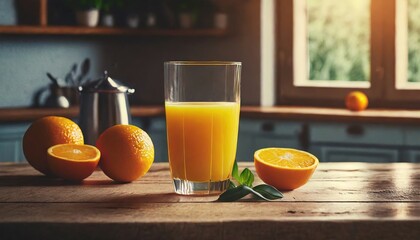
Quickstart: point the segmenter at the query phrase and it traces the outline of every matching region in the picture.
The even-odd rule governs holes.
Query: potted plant
[[[142,15],[144,15],[145,16],[144,21],[144,25],[149,28],[153,28],[157,26],[157,15],[158,9],[163,9],[164,7],[164,1],[148,0],[143,0],[144,3],[143,3],[141,7],[142,9]]]
[[[116,9],[120,9],[123,5],[123,0],[103,0],[102,7],[101,21],[101,25],[108,27],[113,27],[115,24],[115,19],[114,12]]]
[[[226,29],[228,25],[228,8],[233,4],[232,1],[228,0],[214,0],[215,7],[214,18],[214,27],[218,29]]]
[[[127,26],[131,28],[136,28],[139,26],[140,22],[140,20],[139,9],[142,2],[141,0],[125,0],[125,21]]]
[[[97,26],[99,19],[99,10],[101,9],[103,2],[103,0],[77,0],[75,1],[70,1],[70,2],[73,6],[76,12],[76,20],[79,25],[89,27],[93,27]]]
[[[199,1],[193,0],[178,0],[178,4],[177,8],[178,10],[178,14],[179,26],[184,29],[188,29],[194,27],[196,22],[198,13]]]

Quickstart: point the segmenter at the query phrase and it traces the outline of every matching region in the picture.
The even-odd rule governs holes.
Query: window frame
[[[276,1],[276,60],[277,72],[276,105],[297,105],[320,106],[343,107],[345,96],[351,91],[357,90],[366,93],[369,98],[369,107],[376,107],[407,108],[417,108],[412,104],[420,99],[420,90],[396,89],[396,34],[396,0],[371,0],[371,7],[370,12],[371,16],[370,27],[371,31],[370,44],[370,88],[352,87],[339,87],[294,86],[294,61],[296,60],[293,54],[294,44],[294,0]]]

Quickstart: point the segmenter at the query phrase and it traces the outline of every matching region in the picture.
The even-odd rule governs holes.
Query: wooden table
[[[28,165],[0,164],[0,239],[84,239],[88,238],[105,239],[282,239],[420,239],[420,164],[404,163],[382,164],[352,163],[321,163],[313,177],[308,184],[294,191],[284,192],[283,200],[272,202],[261,202],[249,198],[238,202],[228,203],[215,202],[216,196],[181,196],[174,194],[167,164],[159,163],[154,165],[148,174],[140,180],[129,184],[116,184],[107,178],[101,171],[97,171],[80,186],[57,179],[51,179],[40,175]],[[246,165],[253,170],[252,163],[240,163],[240,169]]]

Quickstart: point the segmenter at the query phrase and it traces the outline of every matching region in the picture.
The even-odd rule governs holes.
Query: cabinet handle
[[[357,136],[364,135],[364,131],[365,133],[363,126],[357,125],[351,125],[349,126],[348,126],[346,131],[348,135],[350,135]]]

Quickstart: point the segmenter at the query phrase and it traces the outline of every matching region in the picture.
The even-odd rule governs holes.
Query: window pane
[[[407,4],[407,8],[408,40],[408,74],[407,78],[408,82],[420,82],[420,23],[419,19],[420,13],[420,0],[408,0]]]
[[[417,20],[420,13],[420,0],[401,0],[396,2],[396,79],[396,83],[395,85],[397,89],[420,89],[420,22]]]
[[[307,35],[309,59],[309,80],[360,81],[369,81],[370,77],[370,0],[306,0],[307,22]]]

